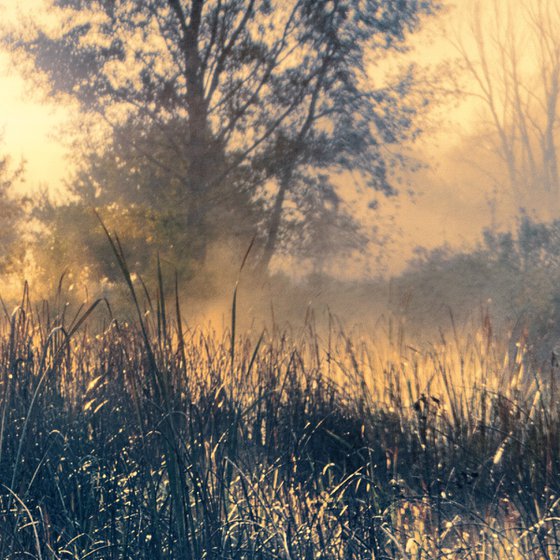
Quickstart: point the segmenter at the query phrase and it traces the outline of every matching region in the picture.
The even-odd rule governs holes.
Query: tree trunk
[[[204,0],[191,0],[190,15],[188,22],[179,0],[168,0],[177,17],[183,38],[182,47],[186,85],[186,107],[188,114],[189,127],[187,148],[188,174],[185,181],[185,205],[187,209],[184,217],[187,236],[188,253],[197,261],[204,260],[207,247],[207,220],[209,194],[208,189],[216,169],[221,169],[223,156],[214,145],[208,114],[208,105],[204,90],[204,79],[199,40],[201,29]]]
[[[272,258],[277,246],[278,237],[282,216],[283,206],[288,188],[291,180],[292,174],[291,170],[284,173],[280,181],[279,189],[272,210],[267,237],[263,252],[262,258],[259,264],[260,271],[264,273],[268,270]]]

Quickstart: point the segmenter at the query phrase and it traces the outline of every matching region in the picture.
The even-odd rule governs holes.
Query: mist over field
[[[400,0],[92,0],[3,0],[0,30],[0,226],[0,558],[71,559],[466,559],[554,559],[560,555],[560,169],[560,4],[554,0]]]

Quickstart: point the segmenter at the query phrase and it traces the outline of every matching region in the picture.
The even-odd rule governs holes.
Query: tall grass
[[[155,294],[136,289],[117,241],[113,242],[136,308],[135,320],[116,321],[107,302],[96,302],[71,314],[60,289],[54,304],[33,304],[26,288],[20,305],[0,321],[0,558],[75,559],[197,559],[534,558],[553,559],[560,555],[560,413],[555,366],[526,370],[522,346],[508,354],[508,341],[495,340],[489,320],[471,334],[452,329],[432,345],[420,348],[408,343],[400,330],[387,323],[387,330],[368,337],[346,333],[333,319],[327,332],[319,335],[311,318],[302,330],[235,333],[235,312],[231,329],[221,335],[186,326],[177,299],[165,302],[162,276]],[[105,323],[102,329],[94,329],[92,321]]]

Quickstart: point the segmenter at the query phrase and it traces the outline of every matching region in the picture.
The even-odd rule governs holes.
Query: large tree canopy
[[[387,194],[394,193],[390,171],[398,163],[398,153],[390,148],[416,135],[415,115],[429,101],[416,95],[414,72],[410,68],[393,79],[373,79],[371,70],[391,51],[404,50],[407,34],[417,28],[422,17],[438,8],[435,0],[245,0],[49,0],[48,11],[56,17],[25,23],[4,38],[19,65],[51,95],[68,96],[78,103],[84,114],[100,115],[113,132],[105,157],[123,176],[121,181],[105,182],[95,165],[81,167],[80,189],[89,182],[94,198],[105,196],[128,205],[140,196],[154,210],[161,210],[164,203],[183,233],[182,245],[195,259],[203,256],[215,224],[241,223],[259,233],[261,262],[266,267],[280,242],[312,201],[315,209],[325,208],[327,216],[344,213],[331,177],[350,170],[365,184]],[[224,222],[224,211],[233,218]]]

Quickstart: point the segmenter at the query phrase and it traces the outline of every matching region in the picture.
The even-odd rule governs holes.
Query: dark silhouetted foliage
[[[393,177],[402,162],[399,145],[419,133],[415,117],[428,106],[429,94],[417,91],[414,66],[392,77],[378,67],[387,66],[387,55],[406,49],[407,35],[417,29],[422,18],[438,10],[436,0],[364,1],[292,0],[288,2],[265,0],[176,0],[72,2],[53,0],[48,10],[58,18],[59,25],[36,22],[3,38],[27,77],[43,85],[46,95],[69,97],[78,103],[84,116],[102,117],[106,144],[86,152],[73,191],[95,205],[106,199],[125,208],[132,203],[164,224],[157,227],[176,237],[177,258],[203,259],[213,234],[239,236],[246,245],[248,231],[258,235],[261,265],[265,268],[280,245],[291,247],[307,243],[314,237],[300,231],[325,221],[342,232],[358,228],[358,222],[346,211],[333,178],[351,170],[361,183],[387,194],[395,194]],[[363,235],[347,236],[340,247],[363,242]],[[329,234],[331,250],[338,236]]]

